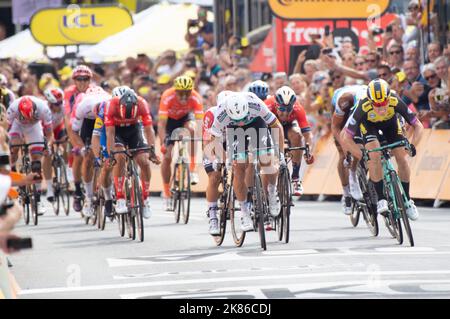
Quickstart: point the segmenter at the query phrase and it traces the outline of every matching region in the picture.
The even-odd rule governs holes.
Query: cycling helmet
[[[287,86],[283,86],[276,91],[275,98],[278,105],[277,105],[280,110],[285,110],[283,111],[291,112],[297,99],[295,92],[291,88]]]
[[[192,78],[188,76],[180,76],[176,78],[174,82],[174,86],[175,90],[186,90],[184,91],[192,90],[194,85],[193,82]]]
[[[119,112],[120,116],[124,119],[132,119],[136,118],[138,109],[138,98],[134,91],[130,89],[123,93],[124,94],[120,97],[119,104]]]
[[[376,107],[380,107],[387,106],[389,102],[390,94],[390,89],[388,84],[385,80],[381,79],[376,79],[371,81],[368,85],[367,90],[367,95],[368,99],[372,102],[372,105]]]
[[[73,70],[72,75],[72,79],[75,79],[81,77],[85,77],[92,78],[92,72],[90,68],[84,65],[79,65]]]
[[[243,119],[248,115],[249,111],[249,106],[248,101],[245,94],[241,93],[233,93],[228,96],[227,97],[225,101],[225,109],[228,116],[233,120],[238,121]]]
[[[25,119],[29,120],[33,119],[36,109],[36,105],[32,100],[30,97],[26,96],[22,97],[20,101],[19,100],[18,108],[20,115]]]
[[[258,80],[251,83],[248,89],[248,91],[253,93],[259,97],[260,99],[265,100],[267,97],[269,91],[269,87],[267,83],[263,81],[259,80]]]
[[[227,90],[223,90],[225,91],[221,91],[217,96],[217,105],[221,105],[225,102],[227,97],[234,92]]]
[[[127,86],[117,86],[119,87],[115,87],[112,91],[112,97],[120,97],[128,90],[130,90],[131,89]]]
[[[63,102],[64,96],[64,92],[59,88],[49,88],[44,91],[44,95],[48,102],[52,104],[59,104]]]
[[[89,87],[86,91],[86,94],[104,94],[107,92],[105,91],[99,86],[91,86],[93,87]]]

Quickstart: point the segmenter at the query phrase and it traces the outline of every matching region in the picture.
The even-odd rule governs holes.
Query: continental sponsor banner
[[[31,19],[30,27],[32,34],[36,41],[47,46],[62,45],[95,44],[106,38],[131,26],[133,23],[132,17],[127,9],[119,6],[97,6],[81,7],[72,5],[64,8],[51,8],[41,10],[35,13]]]
[[[382,15],[388,8],[391,0],[269,0],[269,5],[274,15],[284,19],[291,19],[313,20],[322,19],[366,19],[375,15]]]

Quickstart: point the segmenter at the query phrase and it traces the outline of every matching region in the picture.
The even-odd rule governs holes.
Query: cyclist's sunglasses
[[[389,103],[389,99],[387,99],[383,102],[372,102],[372,105],[375,107],[386,107]]]
[[[284,105],[279,105],[278,107],[278,111],[281,112],[288,112],[288,113],[292,112],[293,108],[292,106]]]
[[[189,98],[192,92],[191,90],[177,90],[176,93],[180,98]]]
[[[90,77],[78,77],[74,79],[77,81],[87,82],[90,81]]]
[[[52,106],[57,107],[61,107],[63,103],[63,101],[59,101],[61,102],[51,103],[49,104]]]

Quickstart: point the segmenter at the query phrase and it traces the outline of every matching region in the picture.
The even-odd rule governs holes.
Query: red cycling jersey
[[[106,108],[105,115],[105,119],[104,123],[106,127],[117,126],[128,126],[136,124],[140,121],[142,121],[143,126],[152,126],[152,118],[150,114],[148,103],[141,97],[138,97],[138,107],[137,114],[136,118],[130,119],[125,119],[121,118],[119,111],[120,99],[119,97],[113,97],[110,101]]]
[[[164,119],[170,118],[175,120],[179,120],[191,112],[194,112],[195,117],[198,119],[203,117],[203,108],[202,99],[200,95],[193,89],[190,96],[185,104],[181,104],[177,96],[174,88],[170,88],[165,91],[162,96],[161,99],[159,111],[159,118]]]
[[[306,113],[303,107],[298,101],[295,102],[293,110],[285,121],[281,121],[279,117],[276,100],[274,96],[269,96],[265,101],[265,103],[268,107],[272,113],[274,113],[283,125],[287,123],[291,123],[296,120],[301,129],[302,134],[312,130],[306,116]]]

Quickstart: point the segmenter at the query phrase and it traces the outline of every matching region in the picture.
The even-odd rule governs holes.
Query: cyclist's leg
[[[22,129],[20,125],[17,121],[14,120],[12,125],[8,133],[10,144],[13,145],[24,144]],[[17,147],[13,147],[15,148],[10,148],[11,155],[10,158],[10,162],[11,168],[14,172],[16,169],[16,163],[18,158],[19,148]]]
[[[189,136],[193,139],[195,138],[195,134],[197,127],[193,113],[189,113],[186,117],[183,127],[188,130]],[[197,142],[193,141],[190,144],[189,150],[190,160],[190,170],[192,174],[195,170],[196,166],[196,143]]]
[[[113,171],[115,190],[117,202],[116,211],[117,213],[122,214],[127,212],[126,200],[124,192],[124,185],[126,173],[126,168],[125,166],[126,162],[126,158],[124,154],[117,154],[113,156],[116,161],[114,166]],[[123,130],[124,128],[120,127],[116,127],[116,131],[114,151],[121,151],[125,150],[125,142],[122,138]]]
[[[167,201],[171,196],[170,187],[171,171],[172,159],[172,154],[174,143],[175,143],[171,138],[177,138],[178,134],[174,133],[175,130],[183,127],[183,122],[180,120],[176,120],[169,118],[167,121],[166,131],[166,135],[164,141],[166,148],[166,152],[163,157],[161,165],[161,172],[163,184],[163,196],[165,199]],[[166,206],[169,204],[166,202]]]
[[[298,125],[291,125],[285,133],[290,143],[291,147],[299,147],[304,145],[304,140],[299,128]],[[296,151],[292,151],[292,163],[293,167],[292,176],[292,181],[299,181],[299,175],[303,151],[298,150]]]
[[[90,148],[92,141],[92,135],[94,128],[95,121],[88,119],[84,119],[80,134],[80,136],[84,143],[86,148],[90,149],[85,153],[83,157],[82,168],[82,178],[84,186],[86,193],[86,199],[84,204],[83,213],[88,216],[94,213],[92,205],[94,194],[93,176],[94,174],[94,156],[92,151]]]
[[[347,215],[351,214],[352,207],[352,203],[350,191],[349,180],[349,169],[344,166],[344,161],[346,157],[346,154],[341,146],[336,139],[334,141],[339,157],[337,165],[337,169],[339,177],[342,187],[343,191],[342,204],[343,209],[343,213]]]

